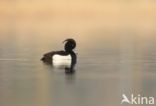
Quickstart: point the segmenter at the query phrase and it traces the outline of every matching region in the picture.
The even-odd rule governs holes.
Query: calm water
[[[128,95],[132,93],[136,95],[140,94],[147,97],[152,96],[156,97],[156,91],[155,93],[156,85],[156,52],[155,45],[156,37],[153,35],[144,37],[142,36],[132,35],[130,36],[122,33],[118,37],[114,35],[103,36],[101,35],[95,37],[97,38],[83,39],[83,40],[76,36],[72,36],[77,40],[77,47],[76,51],[78,54],[78,62],[76,66],[76,73],[71,75],[64,74],[64,70],[53,68],[42,63],[40,59],[43,53],[53,50],[59,50],[63,48],[62,40],[70,36],[58,37],[48,36],[44,42],[44,37],[32,36],[21,36],[17,34],[1,36],[2,38],[0,44],[0,105],[3,106],[97,106],[120,106],[121,99],[121,95],[124,93]]]

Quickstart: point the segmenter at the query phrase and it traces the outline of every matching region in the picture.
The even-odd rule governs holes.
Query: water
[[[110,36],[104,36],[105,40],[97,39],[86,39],[86,42],[81,42],[80,39],[76,38],[78,44],[76,50],[78,54],[78,62],[75,67],[76,73],[68,75],[61,69],[53,68],[44,64],[40,59],[44,53],[53,50],[57,50],[62,49],[63,44],[61,43],[63,38],[57,41],[53,40],[52,41],[52,43],[48,43],[40,47],[37,43],[42,42],[42,39],[29,40],[32,38],[30,37],[25,37],[25,42],[19,41],[20,42],[15,41],[22,36],[14,35],[13,40],[8,39],[12,35],[5,35],[1,41],[0,66],[0,102],[1,106],[63,106],[94,106],[98,104],[98,106],[110,105],[111,106],[120,106],[121,99],[121,95],[124,93],[128,95],[132,93],[136,95],[139,94],[146,96],[156,96],[156,91],[155,93],[156,85],[156,74],[155,70],[156,66],[156,49],[152,47],[155,43],[154,36],[147,37],[148,39],[141,40],[135,36],[131,36],[121,35],[120,38],[109,35]],[[53,48],[53,44],[59,45]],[[53,36],[49,36],[52,40]],[[108,40],[110,42],[104,42]]]
[[[156,27],[155,15],[156,5],[154,1],[117,1],[113,0],[109,1],[100,1],[96,0],[90,1],[68,1],[68,2],[60,0],[56,1],[43,0],[21,1],[16,0],[14,1],[4,1],[2,0],[0,4],[1,8],[0,27],[0,106],[124,106],[129,105],[125,104],[121,105],[122,94],[126,94],[128,97],[132,94],[156,98],[156,50],[155,46],[156,44],[155,25]],[[73,38],[78,42],[75,51],[77,53],[78,61],[75,68],[76,72],[73,74],[65,74],[65,70],[54,68],[43,63],[40,60],[43,54],[52,50],[62,50],[63,46],[62,41],[67,38]]]

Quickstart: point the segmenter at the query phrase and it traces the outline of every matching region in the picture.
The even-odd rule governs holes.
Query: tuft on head
[[[76,41],[74,39],[70,38],[68,39],[67,39],[62,43],[66,42],[64,48],[65,50],[69,52],[73,50],[76,46]]]

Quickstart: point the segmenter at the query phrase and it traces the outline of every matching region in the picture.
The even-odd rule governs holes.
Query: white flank
[[[59,67],[60,66],[65,66],[70,67],[71,63],[71,56],[69,55],[66,56],[54,55],[52,59],[53,59],[53,66]]]

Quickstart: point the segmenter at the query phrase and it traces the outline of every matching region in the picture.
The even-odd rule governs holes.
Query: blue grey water
[[[155,49],[156,42],[156,38],[153,33],[153,35],[138,35],[130,32],[122,33],[114,34],[116,33],[91,33],[84,35],[67,36],[51,35],[47,36],[30,35],[21,35],[15,32],[10,32],[1,34],[0,47],[0,106],[122,106],[123,104],[121,104],[122,94],[125,94],[129,97],[131,94],[144,96],[151,97],[151,96],[156,97],[156,47]],[[59,50],[63,49],[62,41],[69,37],[73,37],[77,42],[77,47],[75,51],[78,57],[78,62],[75,68],[76,72],[73,74],[65,74],[64,70],[62,69],[53,68],[44,64],[40,59],[44,53],[53,50]],[[127,104],[123,105],[126,106]]]

